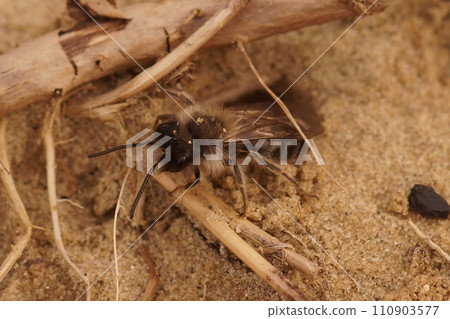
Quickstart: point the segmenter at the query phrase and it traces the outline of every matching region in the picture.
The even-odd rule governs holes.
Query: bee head
[[[164,171],[177,172],[181,171],[192,163],[193,157],[193,153],[192,146],[183,139],[179,134],[179,125],[175,122],[167,122],[159,125],[156,129],[156,131],[171,138],[163,147],[170,147],[170,161],[161,168]]]
[[[169,142],[171,159],[170,162],[165,165],[162,169],[166,171],[177,172],[181,171],[192,163],[193,159],[193,153],[191,145],[190,145],[181,139],[174,137]]]

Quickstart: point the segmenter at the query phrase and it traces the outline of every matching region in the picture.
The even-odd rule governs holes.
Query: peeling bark
[[[64,94],[80,85],[137,65],[123,53],[121,48],[97,25],[91,21],[84,21],[71,30],[63,32],[54,31],[23,44],[11,51],[0,56],[0,116],[19,109],[29,104],[49,99],[55,88],[62,88]],[[110,20],[100,19],[99,22],[112,37],[144,67],[148,67],[153,62],[167,53],[166,32],[170,35],[170,43],[173,48],[188,37],[215,13],[227,1],[219,0],[206,2],[201,0],[179,1],[172,0],[159,3],[144,3],[123,8],[120,11],[131,20]],[[203,46],[202,50],[228,45],[236,41],[247,42],[256,40],[264,37],[334,20],[358,16],[360,11],[340,0],[280,0],[276,1],[254,0],[215,36]],[[188,19],[196,9],[202,13],[199,18]]]

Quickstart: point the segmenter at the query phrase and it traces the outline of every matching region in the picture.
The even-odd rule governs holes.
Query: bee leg
[[[233,174],[235,178],[236,183],[242,195],[243,201],[243,205],[240,210],[241,215],[242,214],[246,212],[247,208],[248,197],[247,195],[243,174],[241,167],[237,164],[233,166]]]
[[[282,170],[278,167],[271,163],[266,160],[267,164],[267,169],[274,173],[275,174],[281,176],[285,178],[290,182],[296,186],[298,186],[298,184],[292,177],[287,174]]]
[[[198,167],[199,166],[194,166],[194,170],[195,182],[197,182],[200,178],[200,171]],[[187,183],[184,187],[186,189],[190,187],[192,187],[192,181],[191,183]]]
[[[200,179],[200,171],[198,167],[196,166],[194,166],[194,173],[196,180],[199,179]]]
[[[266,159],[265,160],[267,164],[266,168],[275,174],[284,177],[296,186],[297,192],[301,195],[312,197],[318,199],[320,198],[316,195],[305,192],[292,177],[287,174],[277,166]]]

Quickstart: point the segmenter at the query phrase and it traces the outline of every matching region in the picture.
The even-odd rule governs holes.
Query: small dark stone
[[[414,210],[425,216],[430,217],[436,217],[444,219],[448,218],[450,207],[444,198],[437,194],[432,187],[424,185],[415,184],[412,188],[408,199],[410,207]]]

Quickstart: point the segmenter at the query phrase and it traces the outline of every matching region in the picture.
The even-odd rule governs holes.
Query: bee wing
[[[284,112],[280,109],[278,105],[273,105],[269,110],[270,103],[256,103],[258,104],[231,106],[225,109],[232,112],[239,118],[238,127],[228,134],[226,139],[245,139],[254,140],[258,139],[293,138],[301,139],[299,134]],[[323,128],[321,124],[322,118],[311,108],[296,108],[291,111],[298,124],[308,138],[314,137],[322,132]]]

